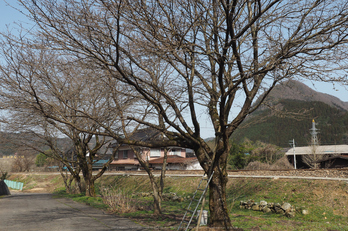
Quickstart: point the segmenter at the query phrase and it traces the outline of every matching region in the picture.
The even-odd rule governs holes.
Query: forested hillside
[[[43,146],[40,142],[36,141],[32,134],[24,133],[12,133],[0,132],[0,157],[4,156],[3,155],[7,156],[9,155],[13,155],[17,152],[19,152],[19,154],[24,154],[22,153],[26,151],[24,150],[30,150],[22,143],[24,142],[28,143],[29,139],[33,145],[37,145],[38,147],[39,148],[43,150],[48,149],[48,147]],[[57,141],[57,145],[60,147],[69,147],[71,146],[71,142],[69,139],[65,138],[59,138]]]
[[[295,139],[297,145],[302,146],[308,145],[310,141],[310,129],[312,125],[312,118],[317,123],[316,127],[320,130],[318,135],[320,144],[348,144],[348,112],[344,110],[329,106],[329,105],[322,102],[314,101],[305,101],[286,99],[279,99],[273,109],[265,108],[257,111],[248,118],[237,131],[233,134],[232,139],[238,142],[242,141],[245,137],[253,141],[259,140],[268,143],[274,144],[283,147],[289,146],[289,140]]]

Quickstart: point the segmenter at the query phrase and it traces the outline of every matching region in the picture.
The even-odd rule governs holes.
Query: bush
[[[275,162],[271,167],[272,170],[290,169],[294,169],[293,165],[290,164],[286,156],[283,157]]]
[[[271,168],[272,167],[268,164],[259,162],[260,161],[252,161],[254,162],[250,162],[245,168],[247,170],[270,170]]]
[[[45,166],[47,158],[47,156],[45,154],[41,153],[40,153],[36,156],[35,163],[37,167],[41,167]]]
[[[119,213],[127,213],[134,212],[138,209],[132,204],[131,196],[127,195],[124,191],[107,188],[104,188],[101,192],[102,197],[105,204],[109,206],[109,210],[112,212]]]
[[[0,178],[1,182],[2,181],[8,178],[9,176],[8,172],[4,172],[0,170],[1,175]]]

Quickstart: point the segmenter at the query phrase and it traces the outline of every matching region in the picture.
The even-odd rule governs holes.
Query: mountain
[[[275,102],[282,99],[296,100],[308,102],[319,101],[317,102],[322,102],[332,107],[343,110],[348,111],[348,102],[344,102],[334,96],[327,94],[318,92],[310,88],[304,84],[298,81],[292,80],[284,82],[277,85],[271,92],[265,101],[270,101]]]
[[[267,143],[271,143],[283,147],[287,147],[289,140],[295,139],[297,145],[304,146],[309,144],[311,139],[310,130],[312,123],[312,119],[315,119],[316,126],[320,130],[318,135],[320,144],[348,144],[348,102],[344,102],[333,96],[326,94],[317,92],[300,82],[296,81],[288,81],[277,85],[266,99],[263,105],[246,119],[235,132],[231,138],[237,142],[240,142],[247,138],[253,141],[259,140]]]
[[[41,144],[37,138],[33,137],[33,135],[28,133],[18,133],[4,132],[0,132],[0,158],[3,156],[13,155],[17,152],[20,153],[24,152],[27,148],[23,146],[23,142],[29,142],[33,145],[35,144],[37,148],[44,150],[48,149],[48,147]],[[57,141],[57,145],[61,148],[66,150],[67,149],[72,145],[70,139],[66,138],[58,138]]]

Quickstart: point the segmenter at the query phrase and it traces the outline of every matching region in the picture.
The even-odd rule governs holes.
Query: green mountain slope
[[[283,147],[289,147],[289,140],[295,139],[297,146],[304,146],[310,143],[310,129],[312,126],[312,119],[315,119],[316,126],[319,130],[318,138],[321,144],[348,144],[348,112],[340,107],[333,107],[323,102],[315,101],[306,101],[290,99],[279,99],[271,102],[276,110],[263,107],[251,115],[246,120],[236,131],[232,136],[232,139],[238,142],[246,138],[254,141],[259,140],[268,143],[274,144]]]

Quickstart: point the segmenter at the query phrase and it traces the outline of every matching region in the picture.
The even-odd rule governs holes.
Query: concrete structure
[[[290,162],[290,163],[294,163],[294,154],[296,157],[297,167],[300,168],[308,168],[308,167],[304,162],[303,164],[302,157],[304,155],[309,155],[313,154],[322,156],[322,159],[319,161],[321,166],[325,166],[329,167],[328,162],[324,163],[322,162],[328,161],[332,161],[334,156],[336,160],[338,156],[348,156],[348,145],[321,145],[323,146],[318,145],[314,145],[312,146],[298,147],[289,149],[285,154]],[[336,164],[337,168],[339,166],[344,167],[348,167],[348,165],[342,164],[343,162],[340,164]],[[344,160],[346,158],[338,158]]]

